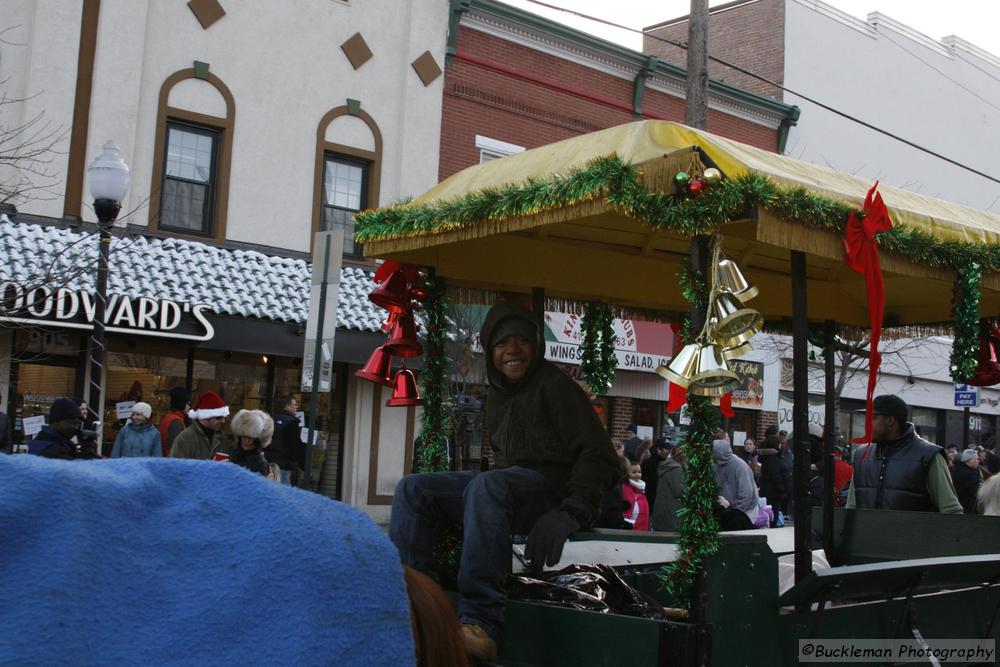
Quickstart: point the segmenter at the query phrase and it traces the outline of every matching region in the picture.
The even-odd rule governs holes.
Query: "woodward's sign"
[[[206,317],[211,310],[210,306],[169,300],[113,294],[109,296],[106,313],[106,331],[117,333],[125,333],[201,341],[210,340],[214,335],[214,328]],[[93,328],[96,299],[90,292],[62,287],[54,289],[44,286],[27,289],[16,283],[0,283],[0,321],[89,329]]]
[[[619,370],[645,372],[654,372],[657,367],[669,361],[673,344],[673,333],[669,325],[659,323],[625,319],[613,319],[613,326],[616,338],[615,351]],[[582,364],[581,329],[582,317],[573,314],[545,312],[546,358],[551,361],[565,364],[578,365]]]

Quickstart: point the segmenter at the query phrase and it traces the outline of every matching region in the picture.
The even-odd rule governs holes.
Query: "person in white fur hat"
[[[264,456],[263,451],[269,444],[274,432],[274,421],[268,414],[259,410],[247,410],[243,409],[236,413],[231,424],[231,430],[237,441],[230,455],[230,461],[249,470],[267,476],[271,473],[270,466]]]
[[[162,445],[159,431],[151,424],[152,408],[148,403],[138,402],[133,406],[130,421],[118,433],[115,439],[110,458],[128,457],[162,457]]]
[[[214,392],[208,391],[203,393],[188,414],[193,421],[191,425],[179,434],[174,441],[170,454],[171,458],[211,459],[218,453],[228,451],[226,440],[222,430],[230,410],[223,400]]]

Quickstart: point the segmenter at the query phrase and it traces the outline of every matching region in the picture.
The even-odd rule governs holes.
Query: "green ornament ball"
[[[690,180],[689,175],[685,172],[682,171],[677,173],[674,177],[674,182],[676,186],[680,189],[686,188]]]

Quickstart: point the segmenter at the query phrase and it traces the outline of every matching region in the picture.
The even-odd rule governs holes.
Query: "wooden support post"
[[[532,303],[532,311],[540,317],[544,319],[545,305],[545,291],[543,287],[533,287],[531,295]]]
[[[832,320],[826,320],[824,324],[825,344],[825,400],[824,463],[824,494],[822,540],[825,553],[828,560],[832,560],[833,543],[834,462],[834,446],[838,432],[835,399],[835,348],[836,326]]]
[[[811,457],[808,434],[808,337],[806,259],[802,251],[791,251],[791,262],[793,331],[793,407],[794,462],[793,477],[794,519],[794,547],[795,582],[799,582],[811,572],[811,511],[809,495]]]

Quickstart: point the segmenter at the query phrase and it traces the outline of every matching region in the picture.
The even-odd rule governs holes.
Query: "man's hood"
[[[729,441],[723,439],[713,440],[713,458],[716,463],[721,463],[727,461],[733,457],[733,453]]]
[[[525,377],[518,384],[524,383],[536,370],[544,358],[545,349],[543,327],[541,318],[537,315],[517,304],[512,302],[499,302],[490,309],[480,331],[480,343],[484,353],[488,380],[493,387],[503,390],[508,388],[506,379],[494,365],[492,361],[492,349],[490,342],[493,333],[502,321],[512,318],[521,319],[529,323],[534,327],[536,334],[533,344],[534,349],[533,358]]]

